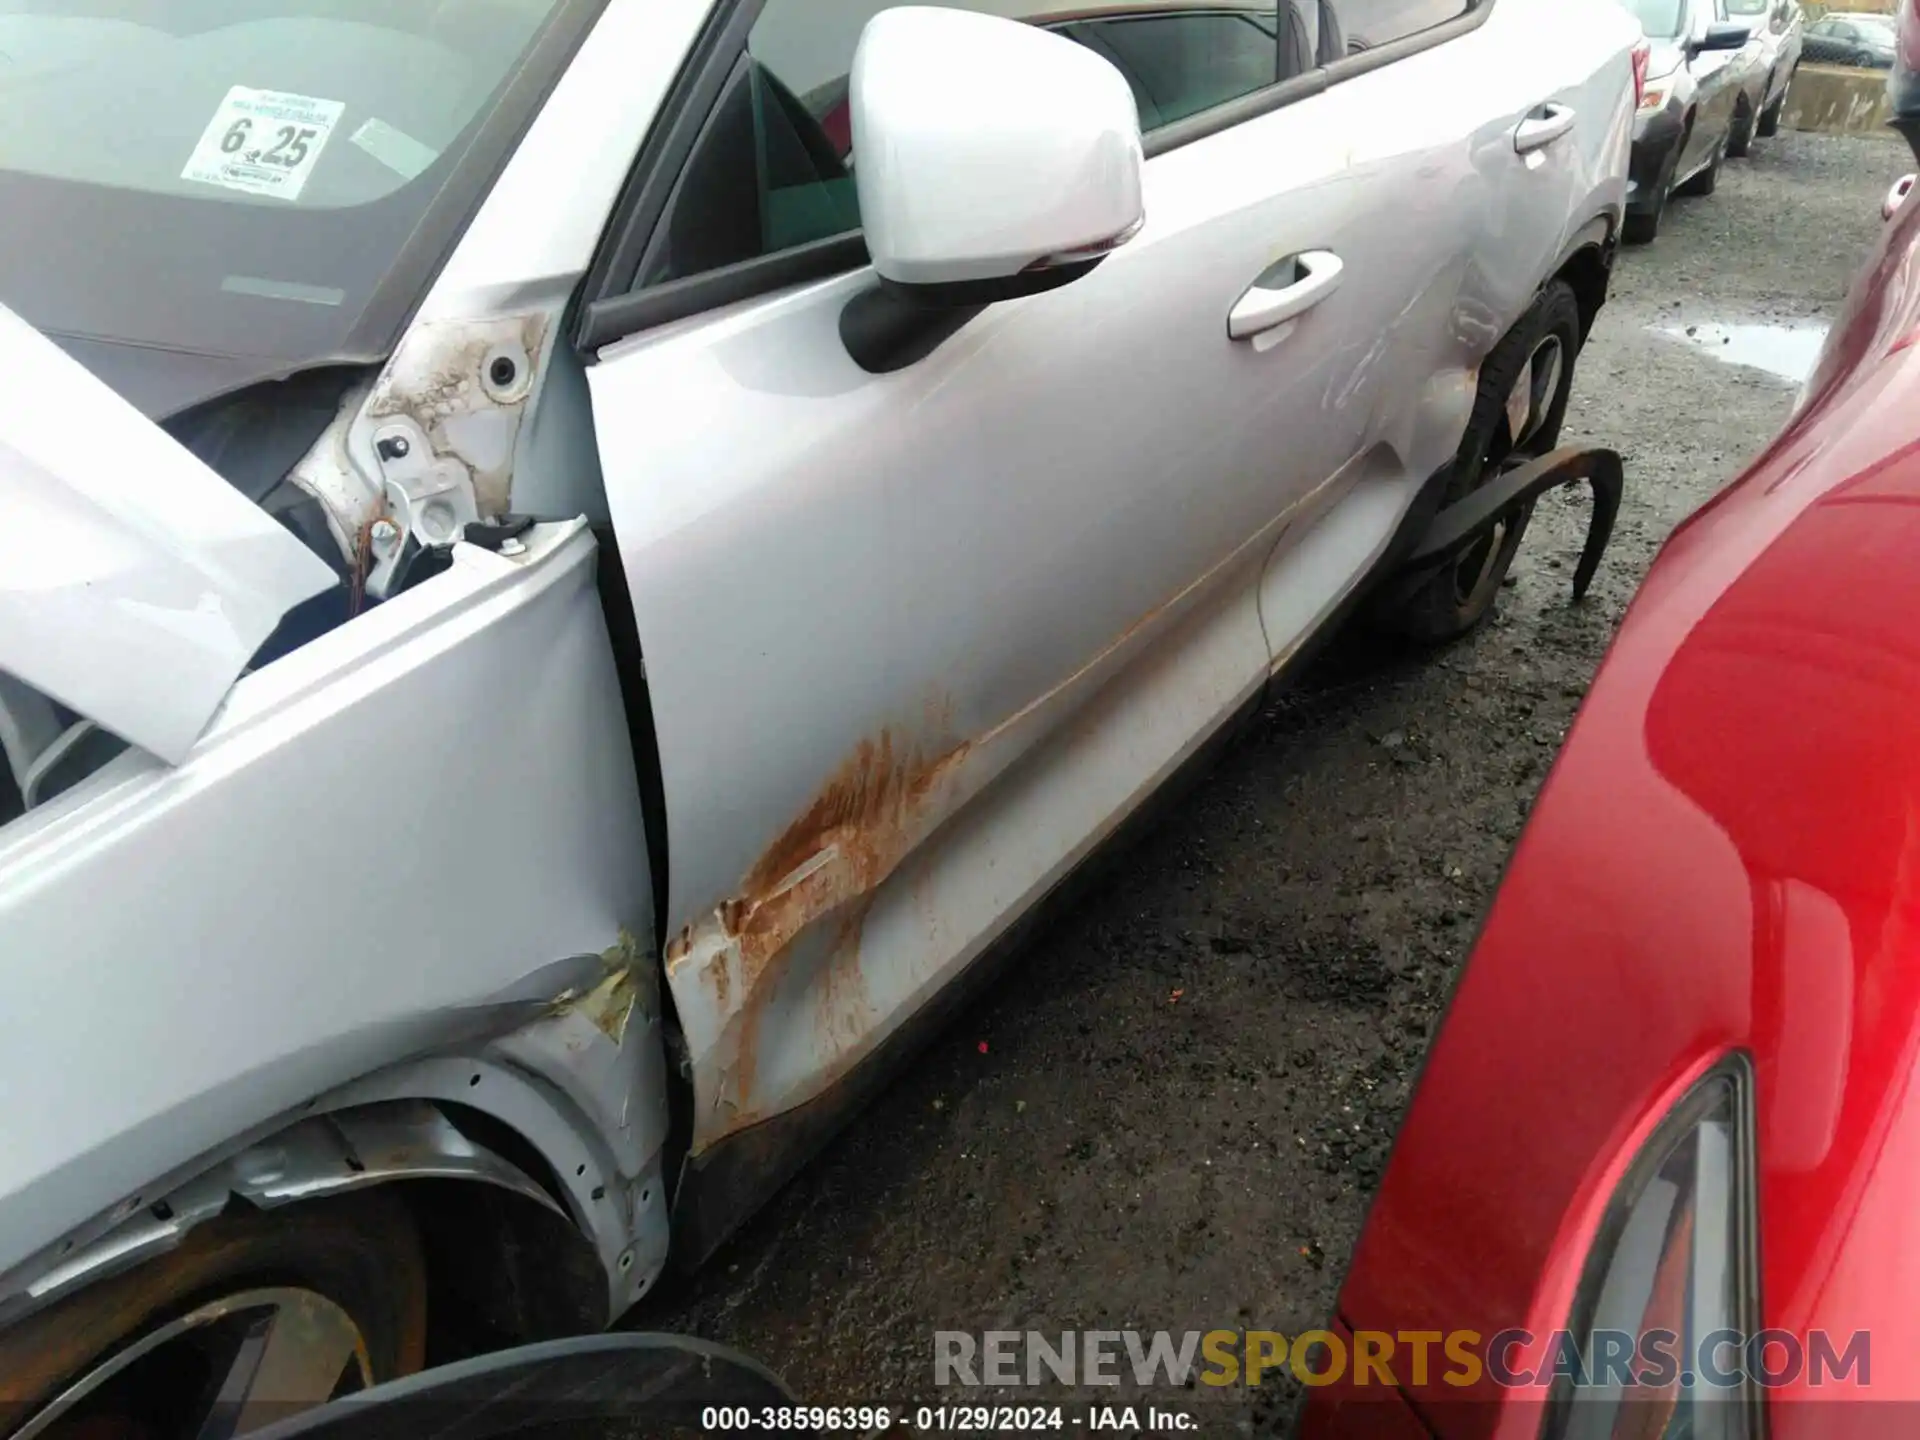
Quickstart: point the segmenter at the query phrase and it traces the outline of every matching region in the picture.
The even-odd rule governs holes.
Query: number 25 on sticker
[[[309,144],[319,132],[312,126],[281,125],[277,128],[276,137],[269,147],[249,155],[249,159],[264,164],[274,164],[290,170],[303,164],[309,155]],[[253,120],[243,118],[236,121],[221,141],[221,152],[230,155],[237,154],[246,148],[253,129]]]
[[[241,192],[290,200],[297,199],[344,109],[343,102],[237,86],[231,88],[207,126],[181,174],[181,179],[216,185]]]

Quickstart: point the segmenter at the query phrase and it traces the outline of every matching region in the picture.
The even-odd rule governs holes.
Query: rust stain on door
[[[665,956],[670,978],[691,967],[716,1025],[722,1072],[700,1118],[696,1144],[705,1144],[765,1116],[766,1106],[757,1086],[761,1043],[770,1008],[796,964],[806,965],[805,984],[793,986],[792,1002],[811,1001],[815,1052],[831,1074],[840,1072],[855,1058],[875,1019],[862,966],[861,933],[875,891],[948,810],[953,778],[974,747],[965,741],[930,750],[885,730],[860,744],[746,874],[736,894],[672,938]]]

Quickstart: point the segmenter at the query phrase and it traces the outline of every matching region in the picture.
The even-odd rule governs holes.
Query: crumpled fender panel
[[[234,682],[289,609],[339,583],[336,575],[306,547],[27,323],[0,305],[0,488],[6,495],[6,523],[0,526],[0,668],[171,764],[183,760]]]
[[[0,832],[0,1102],[10,1116],[0,1154],[0,1273],[59,1259],[64,1241],[78,1247],[329,1093],[421,1057],[527,1030],[509,1060],[539,1073],[560,1049],[595,1064],[594,1035],[643,1037],[652,994],[621,935],[652,933],[648,864],[625,713],[594,578],[596,547],[583,522],[535,527],[517,558],[458,545],[450,570],[243,680],[185,764],[171,769],[131,752]],[[567,1174],[592,1175],[588,1143],[608,1153],[607,1203],[614,1205],[665,1140],[666,1096],[657,1087],[587,1135]],[[583,1072],[574,1112],[614,1089]],[[457,1077],[461,1097],[485,1107],[490,1085],[469,1089],[477,1069]],[[638,1285],[648,1257],[637,1253],[621,1283]]]

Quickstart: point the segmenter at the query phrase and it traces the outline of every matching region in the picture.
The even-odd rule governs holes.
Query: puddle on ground
[[[1658,334],[1687,343],[1726,363],[1759,369],[1794,384],[1801,384],[1810,376],[1825,340],[1828,326],[1820,322],[1792,323],[1673,323],[1653,327]]]

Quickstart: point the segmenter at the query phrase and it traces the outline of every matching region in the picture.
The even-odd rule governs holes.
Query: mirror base
[[[992,303],[1034,295],[1065,286],[1089,273],[1104,257],[1004,277],[933,285],[905,285],[882,278],[853,296],[841,312],[839,334],[850,356],[868,373],[890,373],[924,359]]]

